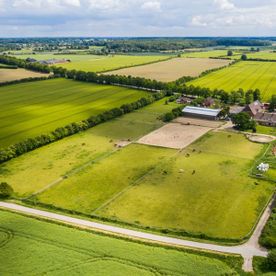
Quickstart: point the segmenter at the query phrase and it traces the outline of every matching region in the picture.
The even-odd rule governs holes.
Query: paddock
[[[177,123],[170,123],[152,132],[138,140],[138,143],[148,145],[163,147],[177,149],[181,149],[186,147],[205,134],[213,128],[209,127],[192,125],[185,125]]]

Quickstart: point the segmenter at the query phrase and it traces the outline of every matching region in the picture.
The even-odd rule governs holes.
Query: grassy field
[[[203,77],[190,82],[188,83],[195,86],[207,87],[211,89],[223,89],[229,92],[233,90],[237,90],[241,88],[245,90],[254,89],[260,89],[263,100],[270,100],[271,95],[275,94],[276,84],[276,63],[272,62],[253,62],[250,61],[246,62],[240,62],[229,67],[209,74]]]
[[[219,68],[229,64],[230,62],[229,60],[209,59],[195,58],[191,59],[187,58],[175,58],[170,60],[152,64],[122,69],[107,73],[111,73],[121,75],[131,75],[136,77],[140,77],[157,80],[161,81],[166,82],[174,81],[184,76],[188,76],[195,77],[199,75],[203,72],[210,69]]]
[[[169,57],[164,55],[156,56],[158,55],[147,56],[141,55],[137,56],[131,55],[127,56],[127,55],[104,56],[96,55],[87,55],[83,54],[77,55],[60,55],[48,54],[42,55],[44,54],[38,55],[31,55],[32,57],[38,60],[53,59],[51,58],[58,59],[69,59],[72,61],[69,63],[57,64],[54,66],[60,66],[70,70],[72,69],[79,70],[97,72],[102,72],[109,71],[121,68],[134,66],[148,63],[160,61],[168,58]],[[17,58],[27,59],[30,55],[19,55]]]
[[[226,257],[213,254],[209,254],[205,256],[201,253],[200,255],[195,252],[188,252],[141,244],[111,237],[87,232],[59,225],[37,220],[8,212],[0,211],[0,242],[1,248],[0,255],[0,259],[5,261],[1,262],[0,273],[3,275],[49,275],[120,275],[124,274],[135,275],[239,275],[241,260],[239,257]]]
[[[119,107],[125,103],[130,103],[148,95],[146,92],[118,87],[92,84],[63,79],[54,79],[45,81],[24,83],[2,87],[0,89],[0,95],[1,99],[0,106],[1,111],[0,120],[0,126],[1,130],[0,137],[0,147],[4,147],[19,141],[25,138],[29,138],[44,133],[48,133],[56,128],[67,124],[85,119],[92,115],[98,114],[115,107]]]
[[[259,125],[257,125],[257,133],[260,133],[268,135],[272,135],[276,136],[276,127],[271,127]]]
[[[183,52],[182,57],[200,58],[206,58],[215,57],[219,57],[226,56],[228,50],[213,50],[209,51],[202,51],[198,52],[184,53]]]
[[[0,68],[0,83],[7,82],[15,80],[18,80],[26,78],[45,77],[46,77],[49,75],[26,70],[24,69],[8,69]]]
[[[156,118],[169,111],[177,105],[173,103],[165,105],[165,99],[163,99],[139,110],[116,119],[97,126],[84,132],[61,140],[23,155],[0,166],[0,181],[4,180],[11,184],[16,192],[17,196],[27,196],[38,191],[53,182],[61,176],[67,174],[88,163],[105,157],[118,149],[113,145],[119,141],[131,139],[131,141],[135,140],[157,128],[164,124]]]
[[[157,166],[154,171],[130,189],[125,192],[109,204],[104,206],[96,212],[98,215],[124,221],[130,223],[140,224],[144,226],[153,226],[157,228],[183,230],[193,234],[204,234],[212,238],[243,239],[250,231],[257,219],[258,215],[273,192],[273,185],[267,182],[256,181],[247,175],[255,155],[262,149],[262,145],[252,143],[246,140],[242,135],[223,133],[211,133],[190,146],[178,155],[168,160],[161,166]]]

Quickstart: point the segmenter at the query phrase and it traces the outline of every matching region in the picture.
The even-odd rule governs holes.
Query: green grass
[[[268,135],[272,135],[276,136],[276,127],[271,127],[267,126],[257,125],[257,133],[265,134]]]
[[[162,161],[169,156],[175,154],[175,150],[162,150],[164,149],[133,144],[119,151],[117,151],[101,161],[97,162],[87,169],[75,174],[42,194],[37,196],[38,201],[58,207],[71,210],[75,210],[84,213],[89,214],[126,188],[136,183],[155,168]]]
[[[154,171],[134,186],[108,205],[96,212],[97,215],[111,218],[126,222],[163,229],[168,229],[180,232],[185,231],[192,235],[204,234],[213,239],[243,239],[250,231],[257,220],[259,214],[273,192],[273,185],[264,181],[257,181],[247,176],[253,159],[262,150],[262,145],[252,143],[246,140],[241,134],[213,133],[207,135],[202,139],[189,147],[177,156],[169,159],[161,166],[156,167]]]
[[[115,107],[119,107],[125,103],[130,103],[136,101],[142,97],[146,97],[149,93],[137,90],[111,86],[100,85],[63,79],[54,79],[45,81],[24,83],[2,87],[0,89],[0,95],[1,99],[0,106],[1,111],[0,120],[0,126],[1,130],[0,137],[0,147],[5,147],[21,140],[52,131],[58,127],[66,126],[66,124],[82,120]]]
[[[140,55],[136,56],[132,55],[127,56],[127,55],[104,56],[94,55],[86,55],[82,54],[78,55],[64,55],[42,54],[31,55],[32,57],[38,60],[53,59],[51,58],[60,59],[69,59],[72,61],[69,63],[57,64],[54,66],[60,66],[70,70],[74,69],[77,70],[81,70],[89,72],[101,72],[110,71],[121,68],[128,67],[150,63],[168,59],[168,56],[163,55],[157,56],[158,55],[146,56]],[[30,55],[21,55],[17,58],[27,59]]]
[[[177,250],[128,241],[111,237],[83,231],[22,216],[23,215],[0,211],[0,246],[1,244],[0,259],[2,260],[0,270],[2,275],[44,275],[48,274],[53,275],[162,275],[239,275],[241,259],[238,257],[229,257],[205,253],[199,253],[192,251]]]
[[[203,87],[207,87],[211,89],[222,89],[228,92],[241,88],[245,90],[254,89],[260,89],[263,100],[269,100],[272,95],[275,94],[276,86],[276,63],[272,62],[253,62],[249,61],[247,62],[240,62],[229,67],[209,74],[203,77],[190,82],[188,83],[191,85]]]
[[[213,50],[209,51],[195,52],[188,53],[185,53],[180,56],[184,57],[198,58],[202,58],[219,57],[226,56],[227,54],[227,50]]]
[[[66,174],[77,168],[94,160],[104,157],[117,149],[113,145],[120,140],[135,140],[153,130],[159,128],[164,123],[156,118],[174,108],[176,104],[172,103],[165,105],[165,98],[148,106],[111,121],[104,123],[79,134],[74,135],[28,153],[3,164],[0,167],[0,181],[6,181],[11,184],[15,191],[17,196],[27,196],[43,188],[57,179],[61,176]]]

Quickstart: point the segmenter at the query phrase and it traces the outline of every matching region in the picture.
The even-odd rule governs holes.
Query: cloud
[[[161,3],[157,1],[148,1],[150,2],[146,2],[142,4],[141,8],[144,10],[156,12],[160,12],[161,10]]]
[[[214,4],[218,6],[220,8],[218,9],[225,10],[231,10],[235,9],[235,5],[231,2],[228,0],[214,0]]]
[[[90,9],[108,10],[117,9],[123,4],[120,0],[89,0],[89,5]]]

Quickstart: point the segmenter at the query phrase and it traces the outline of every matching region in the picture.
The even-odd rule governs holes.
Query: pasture
[[[260,89],[262,98],[265,101],[269,100],[272,95],[275,94],[276,86],[276,63],[272,62],[263,62],[248,61],[244,62],[240,62],[229,67],[209,74],[201,78],[192,81],[187,84],[197,86],[213,89],[222,89],[228,92],[241,88],[245,91],[251,89]]]
[[[229,50],[212,50],[208,51],[204,51],[190,52],[185,52],[180,56],[187,58],[204,58],[219,57],[223,57],[227,55],[227,51]]]
[[[1,130],[0,137],[0,147],[5,147],[26,138],[30,138],[43,133],[47,133],[67,124],[85,119],[92,115],[96,115],[112,108],[121,106],[122,104],[134,102],[142,97],[147,97],[147,92],[119,87],[93,84],[64,79],[53,79],[44,81],[24,83],[1,87],[0,92],[1,101],[0,104],[1,111],[0,120],[0,126]]]
[[[237,275],[241,269],[241,259],[238,257],[222,256],[214,254],[197,253],[196,251],[188,251],[171,249],[128,241],[109,236],[92,233],[60,225],[34,219],[17,214],[4,211],[0,211],[0,242],[1,248],[0,255],[0,259],[5,261],[1,262],[0,273],[3,275],[49,275],[120,275],[124,274],[135,275],[207,275]]]
[[[23,59],[30,57],[34,58],[38,60],[57,59],[69,59],[72,61],[68,63],[56,64],[53,66],[60,66],[65,68],[69,70],[80,70],[88,72],[104,72],[117,69],[155,62],[156,62],[170,58],[168,56],[162,55],[141,55],[137,56],[131,55],[111,55],[107,56],[97,55],[75,54],[70,55],[70,54],[59,55],[49,54],[38,54],[34,55],[21,55],[16,57]]]
[[[140,137],[162,126],[163,122],[158,119],[158,117],[174,108],[177,104],[171,103],[167,105],[164,104],[166,99],[162,99],[148,106],[97,126],[86,131],[66,138],[30,152],[0,165],[0,181],[6,181],[11,184],[18,197],[25,197],[37,192],[54,182],[62,176],[73,173],[77,170],[91,163],[109,156],[110,154],[119,149],[113,145],[122,141],[134,141]]]
[[[28,78],[47,77],[48,75],[49,74],[45,74],[31,71],[20,68],[16,69],[9,69],[0,68],[0,83],[6,82],[23,79]]]
[[[206,135],[177,154],[168,158],[140,181],[100,208],[96,211],[97,215],[114,219],[138,225],[147,226],[179,232],[184,231],[191,235],[204,235],[210,238],[229,239],[240,240],[247,236],[256,222],[259,215],[274,190],[273,184],[268,182],[256,180],[248,176],[250,168],[256,155],[262,150],[262,145],[250,142],[242,135],[219,132],[214,132]]]
[[[113,71],[107,74],[127,75],[126,76],[130,75],[136,77],[141,77],[166,82],[174,81],[184,76],[194,77],[198,76],[203,72],[210,69],[219,68],[229,64],[232,61],[226,60],[213,59],[189,58],[175,58],[169,60],[147,65],[145,65]]]

